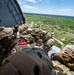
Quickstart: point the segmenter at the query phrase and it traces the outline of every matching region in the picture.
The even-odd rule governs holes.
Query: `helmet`
[[[3,69],[1,74],[0,75],[56,75],[54,70],[53,67],[53,66],[50,60],[47,55],[42,49],[38,48],[25,48],[21,51],[19,51],[12,55],[7,58],[3,65],[5,65]]]

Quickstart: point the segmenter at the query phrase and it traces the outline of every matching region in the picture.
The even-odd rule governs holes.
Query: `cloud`
[[[26,1],[34,3],[36,3],[36,0],[26,0]]]
[[[21,8],[23,12],[30,12],[38,10],[38,8],[34,6],[30,5],[27,4],[27,1],[19,0],[18,0],[18,4],[19,3]]]
[[[60,12],[69,12],[73,10],[70,9],[59,9]]]
[[[36,3],[41,1],[43,0],[25,0],[32,3]]]
[[[22,6],[25,8],[23,9],[36,9],[38,8],[33,6],[27,5]]]
[[[26,4],[26,1],[20,0],[18,0],[18,4],[19,2],[20,6],[24,6],[22,5]]]
[[[51,10],[47,10],[51,12],[54,10],[49,9]]]

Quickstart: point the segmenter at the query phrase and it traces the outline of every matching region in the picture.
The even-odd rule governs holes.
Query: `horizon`
[[[22,11],[28,13],[26,12],[31,13],[47,14],[56,15],[71,16],[74,16],[74,7],[73,9],[74,5],[74,0],[18,0],[18,2],[22,10]]]
[[[22,13],[27,14],[39,15],[45,15],[52,16],[56,16],[67,17],[73,17],[74,19],[74,16],[64,15],[60,15],[52,14],[48,14],[36,13],[24,12]]]

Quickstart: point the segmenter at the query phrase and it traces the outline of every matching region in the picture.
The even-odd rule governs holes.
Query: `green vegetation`
[[[56,41],[55,40],[55,45],[60,48],[63,47]]]
[[[65,44],[71,43],[74,39],[74,38],[71,38],[71,39],[63,41],[64,45]]]
[[[74,17],[70,17],[58,16],[44,15],[40,15],[36,14],[38,15],[29,14],[25,14],[26,22],[30,25],[32,21],[34,23],[33,27],[36,28],[46,29],[51,32],[55,32],[55,34],[53,36],[59,40],[62,41],[60,40],[65,38],[64,42],[63,40],[62,42],[66,44],[67,44],[74,40]],[[58,45],[58,44],[57,43],[57,45]]]

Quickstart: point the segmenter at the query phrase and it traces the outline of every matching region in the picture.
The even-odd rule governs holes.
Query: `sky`
[[[58,15],[72,16],[74,16],[74,0],[17,0],[23,12],[30,13],[36,13],[45,14]]]

